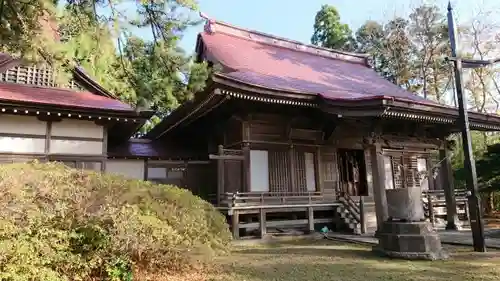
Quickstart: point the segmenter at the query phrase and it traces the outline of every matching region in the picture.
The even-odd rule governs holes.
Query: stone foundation
[[[429,222],[410,222],[388,221],[383,223],[382,229],[378,231],[376,235],[380,243],[372,249],[374,251],[387,256],[396,258],[432,260],[444,259],[449,256],[443,251],[438,233],[434,230]]]

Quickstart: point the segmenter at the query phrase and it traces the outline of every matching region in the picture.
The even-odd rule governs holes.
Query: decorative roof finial
[[[206,23],[204,27],[205,32],[210,33],[215,33],[215,25],[216,21],[210,18],[209,16],[202,12],[199,13],[199,14],[201,18],[205,19],[206,21]]]
[[[452,11],[452,9],[453,9],[451,4],[451,0],[448,2],[448,9],[447,7],[448,11]]]
[[[199,12],[199,16],[204,19],[206,20],[210,20],[208,16],[204,13],[203,12]]]

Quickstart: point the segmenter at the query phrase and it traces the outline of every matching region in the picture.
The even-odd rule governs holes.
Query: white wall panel
[[[64,140],[56,140],[52,139],[50,142],[50,153],[55,154],[68,154],[91,155],[103,155],[103,143],[99,141],[86,141]]]
[[[305,153],[305,160],[306,176],[306,180],[307,190],[310,191],[316,191],[315,167],[314,160],[314,154],[312,153]]]
[[[19,134],[44,135],[46,134],[46,122],[38,120],[35,116],[26,116],[8,115],[2,114],[0,117],[0,133]]]
[[[144,160],[113,160],[115,159],[106,161],[106,173],[118,174],[130,179],[137,179],[144,180]]]
[[[255,192],[269,192],[269,171],[268,152],[260,150],[250,150],[250,176],[251,178],[250,191]]]
[[[163,179],[167,178],[167,168],[165,167],[148,167],[148,179]]]
[[[103,138],[103,126],[97,125],[92,121],[82,120],[64,119],[60,122],[52,122],[52,130],[51,132],[52,136],[74,137],[91,138]]]
[[[16,137],[0,137],[0,152],[11,153],[44,153],[45,147],[45,139],[28,138]]]

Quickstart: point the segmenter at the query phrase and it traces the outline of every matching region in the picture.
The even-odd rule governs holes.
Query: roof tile
[[[11,83],[0,83],[0,101],[33,103],[43,105],[52,105],[64,107],[72,107],[86,109],[111,110],[114,111],[130,111],[134,109],[130,105],[114,99],[93,94],[94,93],[83,91],[76,91],[68,89],[41,87],[31,85]]]
[[[216,25],[212,32],[203,32],[200,37],[206,47],[205,52],[206,58],[214,62],[219,62],[225,69],[225,75],[243,82],[278,90],[300,92],[306,94],[319,95],[327,99],[336,100],[374,99],[384,97],[393,97],[397,99],[428,103],[435,103],[395,85],[381,76],[365,64],[360,62],[360,56],[338,53],[332,50],[332,55],[325,55],[323,50],[318,50],[314,47],[296,44],[296,48],[290,48],[293,42],[289,41],[279,42],[285,40],[255,32],[235,32],[224,23],[222,26]],[[267,40],[262,40],[262,36],[269,36]]]

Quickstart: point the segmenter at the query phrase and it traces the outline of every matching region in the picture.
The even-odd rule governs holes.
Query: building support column
[[[220,158],[218,159],[217,160],[217,189],[216,200],[217,206],[221,206],[222,197],[224,193],[225,185],[224,179],[225,181],[224,168],[225,168],[224,161],[222,158],[224,154],[224,149],[222,145],[218,145],[218,154]]]
[[[371,165],[372,169],[373,189],[373,195],[375,203],[375,207],[377,222],[377,232],[380,231],[382,225],[388,218],[387,200],[386,196],[385,187],[385,179],[384,158],[382,153],[381,144],[376,142],[370,147]]]
[[[450,156],[450,152],[449,148],[446,143],[444,149],[441,149],[439,154],[442,161],[440,169],[441,171],[441,184],[444,191],[446,204],[447,217],[447,221],[446,230],[458,230],[458,222],[457,207],[456,202],[452,168]]]
[[[250,176],[251,170],[250,172],[251,167],[250,160],[251,162],[250,155],[250,147],[249,143],[244,143],[242,149],[244,158],[242,168],[243,166],[243,175],[242,192],[250,192],[251,190],[251,174]]]

